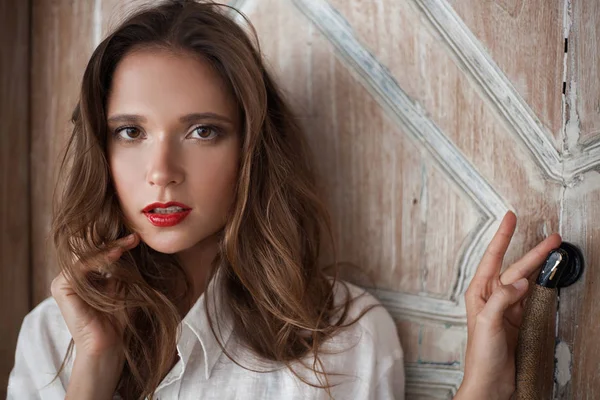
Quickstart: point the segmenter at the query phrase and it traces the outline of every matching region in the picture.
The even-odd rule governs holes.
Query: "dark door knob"
[[[581,251],[575,246],[567,242],[563,242],[559,248],[552,251],[547,258],[540,273],[536,282],[539,286],[550,288],[562,288],[570,285],[577,281],[583,272],[584,261]]]

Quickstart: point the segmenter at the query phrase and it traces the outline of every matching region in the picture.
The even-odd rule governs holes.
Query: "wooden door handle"
[[[535,284],[531,293],[525,309],[524,318],[519,335],[516,360],[516,390],[515,400],[542,400],[542,396],[549,389],[543,386],[553,382],[553,369],[547,366],[553,366],[554,350],[554,331],[556,308],[557,289],[545,287]]]
[[[570,243],[564,242],[560,248],[553,251],[548,256],[527,301],[525,308],[523,321],[519,334],[516,358],[516,389],[514,399],[519,400],[543,400],[544,394],[551,393],[553,381],[556,303],[558,288],[569,286],[579,278],[583,271],[583,256],[580,250]]]

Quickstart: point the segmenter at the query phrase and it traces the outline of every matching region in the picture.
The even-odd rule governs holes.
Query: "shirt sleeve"
[[[7,390],[7,400],[35,399],[44,400],[64,399],[66,394],[63,384],[66,371],[62,372],[60,376],[53,380],[62,359],[58,357],[63,349],[56,346],[56,342],[50,338],[52,328],[45,319],[47,316],[54,317],[52,310],[48,308],[48,301],[43,306],[27,315],[24,319],[18,336],[13,369],[10,371]]]
[[[374,297],[369,293],[359,295],[353,311],[353,315],[359,314],[360,310],[369,309],[357,322],[357,329],[359,340],[352,357],[357,369],[348,372],[357,374],[362,382],[354,388],[354,398],[368,400],[405,400],[405,382],[404,355],[397,329],[396,323],[386,308]],[[365,293],[363,289],[355,289],[361,293]],[[373,305],[377,307],[369,308]]]
[[[382,372],[375,388],[373,398],[377,400],[388,400],[392,399],[397,400],[405,400],[405,378],[403,357],[393,357],[388,367]]]
[[[25,352],[25,347],[28,341],[26,327],[27,317],[25,317],[18,336],[14,366],[9,376],[7,391],[7,400],[28,399],[40,399],[34,383],[31,368],[29,367]]]

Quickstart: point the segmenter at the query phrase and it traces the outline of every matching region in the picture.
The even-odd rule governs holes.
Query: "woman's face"
[[[112,176],[120,205],[127,219],[144,242],[157,251],[172,254],[192,249],[223,228],[234,197],[240,151],[239,118],[235,101],[221,78],[208,63],[190,55],[150,49],[134,51],[125,56],[118,65],[114,74],[107,105],[108,127],[108,157]],[[183,209],[147,209],[155,203],[179,202]]]

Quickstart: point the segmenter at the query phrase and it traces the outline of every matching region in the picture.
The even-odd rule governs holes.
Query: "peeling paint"
[[[555,375],[555,379],[559,386],[562,387],[569,383],[571,379],[571,366],[572,356],[571,351],[566,343],[561,341],[556,347],[555,354],[556,364]]]
[[[568,106],[568,120],[565,127],[565,135],[568,148],[571,154],[579,154],[578,144],[580,135],[580,120],[577,111],[577,106],[576,102],[577,98],[577,82],[572,78],[569,85]],[[574,57],[572,63],[574,65]]]
[[[418,361],[417,359],[417,364],[422,365],[440,366],[449,367],[454,367],[459,366],[461,365],[460,361],[455,360],[446,362],[428,361],[423,360],[419,359]]]
[[[543,237],[545,238],[549,236],[548,222],[545,219],[541,225],[540,225],[538,229],[538,233]]]

